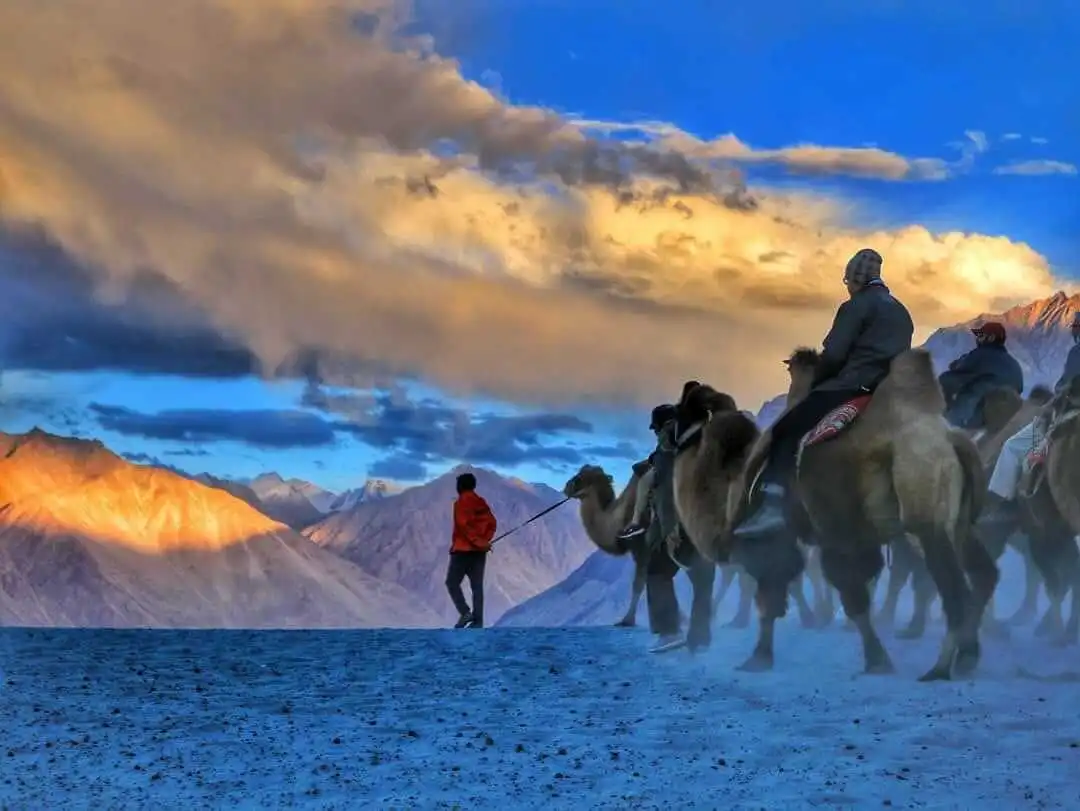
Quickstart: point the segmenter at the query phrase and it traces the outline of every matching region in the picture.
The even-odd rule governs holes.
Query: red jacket
[[[497,529],[497,522],[487,502],[474,491],[467,491],[460,494],[454,504],[453,517],[453,530],[451,552],[467,552],[488,551]]]

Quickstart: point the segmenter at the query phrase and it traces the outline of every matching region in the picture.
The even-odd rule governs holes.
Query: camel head
[[[702,384],[686,392],[676,407],[678,435],[682,435],[694,426],[700,426],[709,421],[715,414],[738,411],[735,400],[729,395],[716,390],[710,386]]]
[[[570,498],[583,499],[591,492],[599,496],[602,502],[608,503],[614,498],[613,479],[601,466],[585,464],[564,486],[563,494]]]
[[[787,400],[789,404],[802,401],[811,390],[815,373],[820,359],[820,354],[817,350],[807,347],[797,347],[784,362],[787,367],[790,377],[790,381]]]

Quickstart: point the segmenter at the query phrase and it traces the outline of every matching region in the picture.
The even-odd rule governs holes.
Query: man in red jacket
[[[487,555],[497,529],[497,522],[486,500],[475,492],[477,478],[471,473],[463,473],[456,478],[458,497],[454,503],[452,541],[446,583],[449,594],[460,616],[454,628],[483,628],[483,580]],[[472,593],[472,609],[466,602],[461,585],[468,576]]]

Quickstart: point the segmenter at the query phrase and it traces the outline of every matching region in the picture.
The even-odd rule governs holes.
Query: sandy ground
[[[856,636],[842,630],[804,631],[786,620],[778,636],[780,659],[776,672],[755,676],[732,672],[751,644],[751,631],[721,631],[708,654],[646,656],[647,633],[620,629],[304,632],[0,631],[4,686],[0,696],[0,806],[13,809],[110,808],[639,808],[1080,808],[1080,651],[1056,651],[1027,637],[987,645],[987,665],[973,682],[918,684],[914,678],[929,665],[940,626],[924,642],[887,641],[902,673],[895,676],[861,677]],[[1061,682],[1018,676],[1020,666],[1040,674],[1067,674]]]

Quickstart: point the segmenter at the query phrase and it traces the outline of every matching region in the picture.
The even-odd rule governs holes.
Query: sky
[[[130,0],[6,0],[0,7],[0,346],[4,375],[0,429],[17,432],[31,427],[96,438],[129,458],[241,478],[272,469],[340,491],[374,476],[420,482],[464,461],[559,487],[582,463],[601,463],[620,479],[648,452],[648,412],[692,378],[708,381],[751,410],[786,387],[781,359],[794,345],[819,344],[845,294],[840,280],[847,257],[866,245],[883,253],[885,281],[912,312],[921,341],[937,328],[1079,286],[1080,91],[1075,84],[1080,13],[1063,2],[958,4],[866,0],[735,4],[625,0],[454,0],[200,0],[166,5]]]

